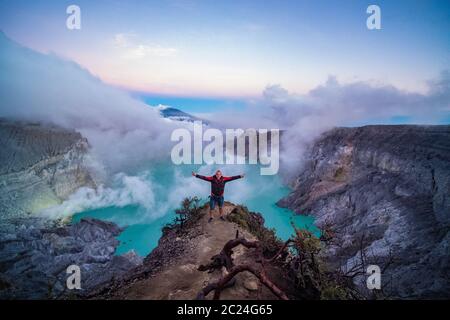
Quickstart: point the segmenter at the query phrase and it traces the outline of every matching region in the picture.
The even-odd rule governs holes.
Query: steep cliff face
[[[1,232],[0,237],[0,299],[43,299],[66,298],[73,296],[82,296],[97,287],[109,283],[113,279],[122,276],[142,263],[142,259],[133,252],[119,256],[114,254],[119,242],[116,238],[122,230],[116,224],[93,219],[83,219],[79,223],[62,226],[54,226],[50,221],[37,218],[26,218],[14,223],[0,223]],[[68,275],[66,269],[72,265],[77,265],[80,269],[81,290],[69,290],[66,285]]]
[[[449,251],[450,233],[450,126],[369,126],[360,128],[338,128],[325,133],[309,148],[301,173],[292,183],[294,191],[278,203],[282,206],[288,207],[300,214],[310,214],[316,217],[318,226],[328,224],[335,230],[335,243],[326,253],[330,266],[348,269],[360,260],[361,248],[377,261],[392,255],[392,263],[381,276],[386,288],[394,297],[409,298],[435,298],[450,297],[450,258]]]
[[[122,230],[115,224],[92,219],[85,219],[75,224],[62,224],[40,216],[36,213],[45,208],[59,203],[80,187],[85,186],[96,187],[85,162],[88,152],[88,141],[77,132],[53,126],[0,120],[0,299],[27,299],[66,298],[75,294],[81,296],[99,286],[125,274],[141,263],[142,259],[133,252],[120,256],[114,255],[119,242],[116,238]],[[80,266],[81,276],[81,290],[71,291],[66,288],[67,268],[70,264]]]
[[[208,284],[218,281],[226,273],[225,269],[200,271],[198,266],[210,264],[216,254],[221,252],[227,242],[233,239],[238,235],[250,241],[255,241],[259,239],[256,230],[267,236],[263,218],[258,213],[250,213],[244,208],[225,201],[223,209],[225,220],[215,219],[209,223],[208,206],[201,208],[198,216],[191,221],[187,221],[182,229],[174,228],[165,228],[157,246],[144,260],[142,265],[98,290],[93,292],[91,298],[100,299],[119,299],[188,300],[195,299],[202,288]],[[241,272],[236,277],[236,282],[221,292],[221,299],[230,300],[258,299],[263,300],[278,299],[268,288],[261,284],[257,278],[250,272]],[[294,283],[288,279],[286,267],[275,263],[265,262],[266,276],[271,279],[289,296],[296,294],[297,290]],[[258,256],[254,249],[238,246],[233,249],[233,261],[234,265],[250,264],[258,268]],[[212,299],[212,293],[207,298]],[[254,229],[249,228],[250,223]]]
[[[91,186],[95,185],[86,167],[85,159],[88,149],[88,141],[77,132],[52,126],[0,120],[0,219],[7,219],[35,213],[49,206],[58,204],[81,186]]]

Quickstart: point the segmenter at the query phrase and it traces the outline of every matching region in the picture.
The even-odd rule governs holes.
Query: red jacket
[[[222,176],[219,180],[215,175],[211,176],[204,176],[197,174],[194,176],[205,181],[211,182],[211,195],[214,196],[223,196],[224,192],[225,183],[231,181],[241,178],[241,176],[232,176],[230,177]]]

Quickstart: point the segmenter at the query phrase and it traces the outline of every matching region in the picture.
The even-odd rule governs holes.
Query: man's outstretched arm
[[[197,178],[207,181],[211,181],[213,177],[211,175],[210,177],[206,176],[200,175],[194,172],[192,172],[192,175]]]
[[[225,175],[223,178],[225,182],[227,182],[235,180],[242,178],[244,178],[245,175],[243,174],[241,175],[233,176],[229,177],[225,177]]]

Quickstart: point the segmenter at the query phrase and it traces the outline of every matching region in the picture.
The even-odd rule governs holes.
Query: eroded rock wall
[[[362,248],[379,262],[391,255],[394,260],[383,276],[388,290],[393,297],[406,298],[450,298],[450,257],[449,252],[450,228],[450,126],[368,126],[359,128],[338,128],[325,133],[309,148],[301,174],[292,181],[294,191],[278,203],[301,214],[310,214],[316,217],[318,225],[330,224],[336,232],[336,244],[327,251],[327,259],[332,267],[340,267],[347,270],[357,262]],[[363,276],[359,280],[364,285]]]

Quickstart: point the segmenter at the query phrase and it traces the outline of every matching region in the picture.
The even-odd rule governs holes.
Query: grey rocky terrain
[[[115,250],[119,243],[115,237],[119,235],[122,230],[114,224],[94,219],[83,219],[78,223],[57,227],[42,219],[29,218],[25,221],[16,221],[2,226],[2,233],[0,237],[0,299],[46,299],[80,297],[96,288],[124,275],[142,263],[142,259],[132,252],[122,256],[114,255]],[[70,274],[67,273],[67,266],[76,265],[80,267],[81,290],[74,289],[69,290],[66,285],[66,281]]]
[[[314,215],[319,226],[329,225],[335,232],[334,244],[327,252],[326,257],[331,266],[348,270],[360,261],[362,251],[374,261],[392,261],[382,276],[382,284],[390,296],[398,298],[450,298],[450,254],[449,250],[450,234],[450,126],[367,126],[359,128],[337,128],[324,134],[312,144],[304,157],[302,171],[292,182],[293,192],[280,201],[279,205],[290,208],[300,214]],[[364,280],[357,277],[355,281]]]
[[[79,188],[83,186],[96,186],[87,168],[86,159],[89,146],[87,140],[77,132],[53,126],[3,120],[0,121],[0,220],[9,219],[36,213],[47,207],[58,204]]]
[[[332,269],[339,268],[345,271],[360,263],[362,251],[368,257],[366,263],[390,263],[382,275],[383,290],[392,298],[450,298],[449,238],[450,212],[450,126],[368,126],[360,128],[337,128],[325,133],[311,145],[306,153],[297,159],[302,165],[301,173],[291,181],[293,192],[278,203],[301,214],[312,214],[319,226],[330,226],[334,233],[334,239],[324,252],[324,257]],[[85,219],[78,223],[68,224],[39,217],[38,212],[44,208],[61,202],[81,186],[96,186],[86,164],[89,148],[88,142],[77,132],[52,126],[1,120],[0,125],[0,299],[92,297],[93,292],[103,292],[95,298],[191,298],[205,282],[207,275],[198,273],[194,267],[206,260],[223,245],[224,241],[233,237],[236,226],[225,223],[220,234],[208,224],[199,224],[201,232],[192,236],[196,241],[184,242],[175,235],[168,241],[168,234],[144,262],[132,252],[121,256],[114,255],[119,241],[115,238],[122,230],[114,224],[93,219]],[[81,268],[81,291],[66,290],[67,267],[74,263]],[[246,298],[253,297],[244,280],[232,297]],[[365,276],[358,276],[353,280],[363,289],[365,282]],[[211,234],[216,238],[215,246],[211,246]],[[210,245],[201,245],[201,239]]]
[[[0,120],[0,295],[0,299],[38,299],[80,296],[107,282],[128,272],[141,263],[141,258],[132,252],[122,256],[114,255],[119,242],[116,238],[122,230],[115,224],[92,219],[85,219],[78,223],[72,224],[48,219],[39,215],[40,210],[58,204],[79,188],[83,186],[96,187],[85,160],[88,156],[89,144],[78,132],[49,125]],[[74,264],[79,265],[81,272],[81,290],[69,291],[66,286],[67,267]]]

